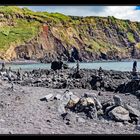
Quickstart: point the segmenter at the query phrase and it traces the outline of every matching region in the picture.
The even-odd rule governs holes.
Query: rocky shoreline
[[[72,89],[76,88],[83,89],[89,89],[100,91],[120,92],[121,93],[130,93],[135,94],[140,91],[139,79],[133,79],[133,77],[132,72],[125,72],[110,70],[111,71],[105,70],[99,70],[91,69],[93,70],[87,69],[81,69],[77,71],[77,69],[73,68],[67,68],[69,69],[51,70],[45,69],[41,69],[29,71],[24,71],[20,70],[16,71],[10,70],[1,71],[0,73],[1,79],[5,81],[9,81],[10,83],[17,84],[23,86],[43,87],[50,88],[59,89],[63,89],[67,88]],[[140,77],[140,72],[137,72],[138,77]]]
[[[8,123],[10,123],[10,127],[14,123],[14,128],[4,130],[0,129],[0,133],[20,133],[16,124],[18,124],[22,132],[27,134],[34,133],[38,133],[42,134],[46,133],[61,134],[79,133],[96,134],[128,134],[126,133],[135,134],[139,134],[140,127],[139,123],[140,119],[140,110],[139,106],[140,92],[140,86],[139,81],[140,73],[137,71],[137,79],[133,76],[132,72],[110,71],[104,70],[100,68],[99,70],[95,70],[79,69],[78,64],[76,69],[74,69],[65,67],[65,68],[54,70],[41,69],[29,71],[21,71],[23,70],[14,71],[10,69],[0,69],[1,88],[0,92],[1,100],[1,115],[4,119],[2,120],[8,119]],[[13,107],[17,115],[16,117],[13,113],[13,117],[9,116],[5,116],[6,111],[9,115],[13,109]],[[29,123],[27,117],[25,117],[25,112],[30,115],[28,117],[31,118]],[[42,106],[46,107],[44,114],[39,111],[45,108]],[[46,117],[46,115],[50,117],[46,121],[42,116]],[[18,119],[22,119],[20,115],[25,118],[24,121]],[[34,114],[34,108],[36,111],[37,115]],[[0,122],[1,123],[5,123],[5,127],[7,126],[6,122]],[[39,129],[34,128],[36,124]],[[3,96],[7,96],[5,97],[9,99],[4,99]],[[105,127],[103,131],[101,127]],[[29,126],[30,130],[26,127]],[[82,127],[78,126],[82,124]],[[26,109],[29,107],[31,109]],[[30,127],[30,122],[32,124]],[[34,118],[33,116],[37,116]],[[87,124],[89,125],[87,128]],[[109,129],[108,124],[110,127]]]

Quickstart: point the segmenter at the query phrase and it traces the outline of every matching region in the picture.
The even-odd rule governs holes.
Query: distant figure
[[[6,68],[6,74],[9,81],[11,81],[11,78],[10,73]]]
[[[12,71],[10,66],[9,68],[9,72],[11,72]]]
[[[134,61],[133,65],[132,74],[136,79],[137,77],[137,61]]]
[[[17,80],[20,80],[21,76],[20,71],[18,68],[17,75]]]
[[[5,63],[2,63],[2,69],[0,70],[4,71],[5,69]]]
[[[14,89],[14,85],[15,84],[11,83],[11,88],[12,92]]]
[[[79,60],[77,60],[76,67],[76,72],[79,72]]]
[[[133,70],[136,71],[137,65],[137,61],[134,61],[133,66]]]
[[[102,67],[100,67],[99,70],[99,72],[102,72]]]
[[[98,71],[98,74],[101,80],[103,78],[103,74],[102,76],[103,72],[102,67],[100,67]]]

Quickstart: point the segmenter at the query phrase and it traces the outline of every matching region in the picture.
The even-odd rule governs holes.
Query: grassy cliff
[[[60,13],[36,12],[30,10],[26,8],[21,8],[14,6],[0,6],[0,55],[1,59],[7,59],[7,56],[5,56],[9,54],[9,49],[14,52],[13,59],[11,54],[8,58],[10,60],[14,59],[19,58],[19,53],[23,52],[23,53],[27,54],[31,59],[34,54],[34,59],[37,55],[37,59],[42,58],[49,54],[52,58],[55,51],[57,57],[62,54],[66,57],[70,57],[70,52],[71,48],[75,47],[80,53],[83,60],[93,59],[92,60],[102,58],[101,53],[107,55],[109,59],[115,59],[116,57],[125,58],[131,58],[132,56],[131,51],[132,53],[134,46],[136,49],[136,57],[138,57],[140,46],[139,48],[140,38],[140,22],[132,22],[128,20],[123,20],[112,17],[85,17],[67,16]],[[43,29],[44,23],[48,29],[47,33]],[[33,45],[31,51],[29,46]],[[23,47],[20,50],[20,44]],[[21,52],[17,51],[17,46],[18,48]],[[14,49],[11,49],[13,44]],[[41,49],[37,46],[42,46]],[[24,50],[23,44],[26,48]],[[31,53],[32,50],[35,53]]]

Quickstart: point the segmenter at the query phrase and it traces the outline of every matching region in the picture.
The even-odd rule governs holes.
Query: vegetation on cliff
[[[71,48],[75,47],[80,53],[83,58],[87,59],[92,58],[92,60],[101,58],[101,52],[109,57],[107,58],[113,59],[117,57],[124,58],[129,58],[131,53],[131,47],[133,42],[136,46],[139,52],[140,46],[139,48],[140,36],[140,22],[133,22],[126,20],[117,19],[114,17],[85,17],[67,16],[59,13],[37,12],[32,11],[26,8],[21,8],[14,6],[0,6],[0,54],[8,50],[12,43],[24,45],[28,42],[38,37],[42,40],[46,40],[43,42],[38,42],[38,45],[42,45],[44,50],[45,47],[46,52],[43,50],[44,55],[48,53],[48,49],[46,48],[54,48],[49,53],[54,52],[61,54],[58,51],[62,50],[61,55],[67,50],[67,58],[70,54]],[[41,33],[44,32],[42,26],[45,24],[48,28],[47,36],[42,36],[46,39],[42,39]],[[26,53],[30,50],[27,50],[23,53]]]

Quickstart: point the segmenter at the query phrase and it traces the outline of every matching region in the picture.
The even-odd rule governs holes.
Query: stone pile
[[[101,103],[97,97],[98,97],[96,94],[92,93],[85,93],[79,97],[77,96],[72,92],[68,90],[66,90],[63,95],[58,94],[54,96],[51,94],[44,97],[45,100],[46,98],[46,101],[53,100],[57,100],[58,102],[58,112],[61,117],[65,120],[66,117],[69,116],[70,112],[72,112],[79,115],[81,114],[84,115],[84,118],[89,119],[105,119],[114,121],[119,122],[126,122],[130,123],[137,124],[139,123],[140,111],[134,108],[128,104],[124,103],[123,102],[121,98],[117,95],[114,95],[112,101],[108,102],[103,102]]]

